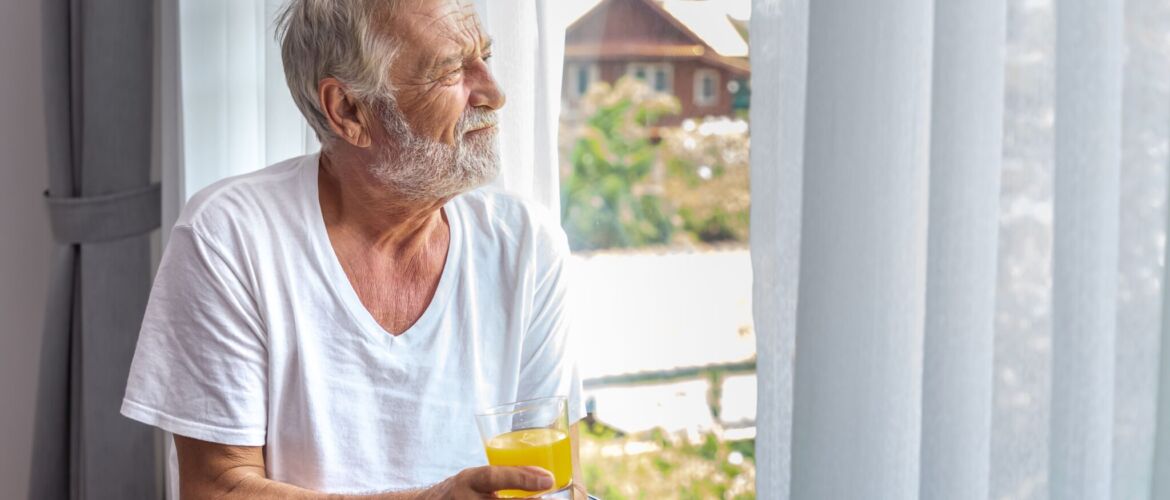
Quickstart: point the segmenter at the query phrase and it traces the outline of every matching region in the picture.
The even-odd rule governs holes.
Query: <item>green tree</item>
[[[661,117],[679,112],[680,106],[677,99],[672,96],[655,92],[641,81],[626,77],[612,85],[597,83],[585,98],[582,106],[588,117],[581,127],[570,155],[570,169],[562,184],[562,222],[574,250],[633,247],[670,242],[674,229],[671,209],[648,181],[658,159],[658,145],[650,139],[650,127]]]

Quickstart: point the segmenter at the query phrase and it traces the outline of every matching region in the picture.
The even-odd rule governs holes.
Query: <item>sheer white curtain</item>
[[[163,242],[185,201],[197,191],[221,179],[253,171],[288,158],[316,151],[321,146],[297,109],[285,84],[279,48],[274,37],[274,18],[287,0],[162,0],[159,10],[160,153],[163,188]],[[494,41],[493,71],[508,99],[501,113],[501,172],[495,185],[559,211],[557,139],[565,18],[555,2],[540,0],[476,0],[476,7]],[[169,436],[167,442],[169,498],[177,498],[177,465]]]
[[[752,244],[759,365],[758,494],[760,498],[1118,498],[1170,498],[1170,318],[1166,314],[1166,216],[1170,134],[1170,6],[1163,1],[1031,0],[754,0],[751,31],[753,55]]]
[[[285,83],[279,49],[273,31],[275,16],[284,2],[280,0],[164,0],[161,4],[161,107],[164,198],[164,228],[171,227],[180,208],[189,196],[220,179],[249,172],[285,159],[317,150],[319,145],[314,134],[297,110]]]
[[[562,6],[554,0],[475,0],[476,8],[493,40],[492,71],[508,100],[500,113],[500,154],[502,163],[501,174],[494,184],[508,191],[541,203],[557,214],[560,208],[557,137],[559,124],[561,86],[566,18]]]

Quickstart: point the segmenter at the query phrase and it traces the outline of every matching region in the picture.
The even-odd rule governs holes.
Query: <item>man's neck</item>
[[[447,222],[441,209],[447,200],[417,201],[400,195],[376,180],[365,168],[348,165],[332,155],[321,152],[318,180],[319,199],[325,224],[331,233],[338,232],[356,240],[355,243],[394,257],[408,257],[421,252],[430,242],[446,239]]]

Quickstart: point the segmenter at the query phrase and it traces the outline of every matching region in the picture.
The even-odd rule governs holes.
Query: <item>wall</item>
[[[595,63],[599,65],[599,79],[612,84],[627,73],[627,67],[632,61],[650,63],[671,62],[673,74],[673,88],[671,93],[679,99],[681,108],[678,114],[665,117],[659,120],[658,124],[664,126],[676,126],[686,119],[691,118],[699,119],[709,116],[733,116],[734,95],[727,89],[727,83],[736,77],[728,70],[693,59],[635,58],[631,57],[618,60],[609,60],[598,62],[596,58],[584,57],[566,58],[566,64],[576,63],[580,64]],[[719,81],[716,87],[718,98],[717,103],[707,106],[700,106],[694,103],[694,73],[700,69],[715,69],[719,74]],[[566,84],[562,90],[562,99],[574,106],[577,100],[570,98],[568,85],[576,83],[575,76],[566,73],[564,77]]]
[[[49,254],[51,249],[47,218],[41,196],[47,182],[41,65],[40,57],[41,37],[40,1],[0,1],[0,118],[0,206],[0,498],[26,498],[27,491],[43,307],[47,291]]]

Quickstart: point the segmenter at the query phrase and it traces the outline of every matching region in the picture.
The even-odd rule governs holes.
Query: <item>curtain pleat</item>
[[[533,200],[558,213],[560,201],[557,138],[559,123],[565,21],[560,10],[541,0],[475,0],[475,6],[488,32],[493,38],[493,53],[507,55],[491,59],[491,71],[507,98],[507,103],[499,112],[501,123],[499,137],[501,172],[494,184],[507,191]]]
[[[1006,49],[1004,162],[1001,200],[995,345],[994,394],[991,441],[990,498],[1033,499],[1047,498],[1047,480],[1051,382],[1052,170],[1053,158],[1052,125],[1054,65],[1052,55],[1055,44],[1051,1],[1026,3],[1019,0],[1008,1]]]
[[[788,498],[791,479],[792,406],[798,282],[800,266],[800,240],[807,58],[808,54],[808,18],[809,0],[771,0],[754,3],[750,32],[758,34],[751,41],[753,67],[751,86],[756,89],[776,89],[753,94],[751,110],[752,158],[751,185],[756,186],[751,196],[751,212],[758,215],[751,218],[751,253],[753,272],[753,312],[757,334],[757,471],[757,490],[759,498]]]
[[[988,493],[992,391],[992,380],[999,196],[1002,155],[1004,56],[1006,9],[1004,0],[959,0],[936,3],[934,32],[928,270],[927,276],[923,384],[920,499],[987,499]]]
[[[1109,498],[1111,489],[1118,252],[1119,179],[1121,148],[1122,5],[1118,2],[1101,2],[1094,0],[1059,0],[1056,5],[1056,68],[1053,317],[1053,367],[1049,487],[1053,499]]]
[[[1166,311],[1170,311],[1170,294],[1163,293],[1163,316],[1161,335],[1161,348],[1157,403],[1156,404],[1156,419],[1154,459],[1151,469],[1152,484],[1150,486],[1150,498],[1158,500],[1170,499],[1170,347],[1170,321],[1166,321]],[[1166,266],[1163,276],[1163,283],[1170,283],[1170,266]],[[1170,262],[1170,245],[1166,245],[1163,262]],[[1170,226],[1166,230],[1170,234]]]
[[[71,458],[70,373],[75,273],[77,249],[70,245],[58,245],[52,258],[38,378],[36,419],[30,471],[29,499],[62,499],[71,497]],[[47,137],[57,140],[62,147],[48,148],[49,192],[72,196],[76,194],[73,170],[73,153],[78,147],[74,139],[71,106],[73,102],[71,74],[71,16],[69,2],[42,2],[43,30],[43,65]]]
[[[1164,239],[1166,235],[1167,168],[1170,157],[1170,86],[1170,46],[1163,37],[1170,32],[1170,4],[1162,0],[1127,0],[1125,4],[1125,54],[1123,88],[1122,159],[1120,186],[1120,221],[1116,364],[1112,479],[1114,499],[1150,499],[1154,460],[1159,362],[1161,348],[1162,298],[1165,286],[1162,268]]]
[[[163,91],[178,92],[180,104],[175,120],[180,126],[168,136],[177,142],[181,165],[168,166],[164,170],[181,171],[182,194],[179,206],[192,194],[220,179],[253,171],[274,163],[320,149],[315,136],[293,101],[284,77],[279,45],[274,32],[276,15],[286,0],[162,0],[163,43],[176,43],[171,49],[178,57],[177,75],[173,75]],[[164,59],[164,71],[170,62]]]
[[[286,1],[282,0],[262,0],[261,11],[254,31],[248,26],[239,26],[240,30],[249,33],[263,55],[263,78],[261,111],[263,118],[258,125],[263,132],[264,161],[270,163],[320,149],[315,134],[304,119],[294,102],[285,80],[280,46],[273,30],[276,17]]]
[[[918,492],[922,388],[922,352],[926,270],[931,62],[933,2],[926,0],[875,2],[862,0],[810,1],[801,237],[792,445],[792,495],[796,498],[911,498]]]
[[[188,195],[222,178],[255,170],[266,166],[262,100],[265,90],[263,53],[259,53],[265,26],[260,3],[219,0],[176,0],[179,8],[179,43],[182,99],[181,103],[183,156],[184,163],[196,168],[187,168],[184,180]]]

